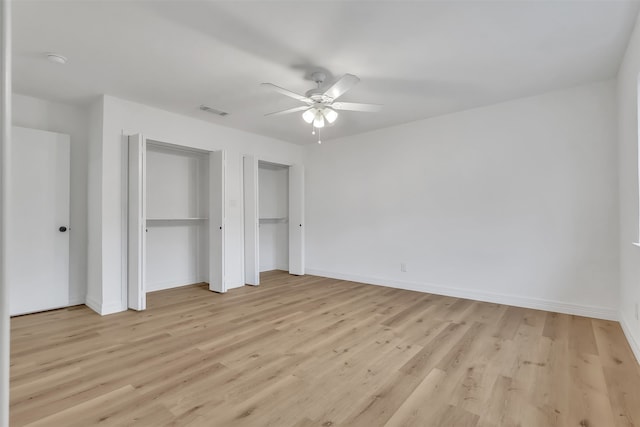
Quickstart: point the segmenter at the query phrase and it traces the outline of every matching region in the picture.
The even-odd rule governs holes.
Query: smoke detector
[[[46,56],[49,61],[55,63],[64,65],[67,61],[67,59],[65,56],[55,53],[46,53]]]

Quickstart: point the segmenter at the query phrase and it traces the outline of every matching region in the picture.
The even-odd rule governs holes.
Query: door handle
[[[59,226],[59,231],[61,232],[65,232],[67,231],[67,227],[63,226],[61,226],[60,228]]]

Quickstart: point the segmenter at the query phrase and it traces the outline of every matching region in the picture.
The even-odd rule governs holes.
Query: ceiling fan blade
[[[357,84],[360,80],[357,76],[350,74],[346,74],[343,76],[324,92],[324,96],[325,95],[335,100]]]
[[[376,104],[353,103],[349,102],[335,102],[331,104],[331,107],[337,110],[357,111],[364,112],[378,112],[382,109],[382,105]]]
[[[291,108],[284,110],[265,114],[265,116],[272,116],[283,115],[287,114],[301,111],[306,110],[310,108],[308,105],[304,105],[306,106],[303,106]]]
[[[275,91],[287,96],[305,103],[312,104],[313,100],[304,96],[288,90],[270,83],[263,83],[261,84],[263,87],[267,87]]]

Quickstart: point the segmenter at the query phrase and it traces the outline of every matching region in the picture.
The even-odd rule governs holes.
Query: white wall
[[[102,145],[103,115],[103,101],[101,97],[93,102],[89,109],[89,133],[87,195],[88,210],[87,227],[87,288],[86,305],[100,312],[103,292],[101,287],[102,269],[101,257],[102,253]]]
[[[288,232],[289,225],[287,220],[288,216],[288,190],[289,186],[288,179],[288,168],[280,168],[271,166],[259,165],[259,214],[260,218],[259,239],[259,251],[260,271],[268,271],[276,269],[288,270],[289,243]]]
[[[155,147],[148,143],[147,148],[147,168],[146,173],[147,181],[146,206],[148,218],[190,218],[208,216],[208,156],[199,153]]]
[[[312,146],[306,152],[307,269],[310,273],[438,293],[615,319],[618,301],[618,221],[615,82],[609,81],[415,122]],[[400,272],[400,263],[406,263],[407,272]]]
[[[99,281],[88,286],[102,289],[101,299],[93,308],[103,314],[124,310],[124,288],[126,281],[123,267],[126,231],[126,225],[123,199],[126,194],[124,176],[125,144],[123,135],[141,133],[147,137],[158,141],[189,146],[206,150],[227,150],[226,194],[227,224],[226,230],[227,248],[225,261],[226,277],[229,288],[244,285],[243,270],[242,154],[252,154],[264,161],[283,164],[294,164],[302,161],[302,147],[291,144],[194,119],[110,96],[104,96],[95,108],[102,106],[101,181],[94,183],[90,191],[100,191],[100,244],[90,252],[90,279]]]
[[[89,130],[89,116],[86,110],[78,107],[57,103],[18,94],[13,94],[13,124],[19,126],[67,134],[71,137],[71,150],[70,225],[70,242],[69,299],[71,304],[81,304],[85,302],[87,271],[87,165]]]
[[[147,223],[146,244],[146,290],[149,292],[203,282],[208,282],[208,265],[206,255],[208,255],[208,227],[204,222],[198,221],[185,222],[175,221],[154,221]],[[201,240],[206,240],[205,245]],[[203,247],[207,251],[201,251]]]
[[[620,220],[620,268],[621,274],[620,297],[620,321],[639,361],[640,359],[640,321],[635,315],[636,305],[640,303],[640,247],[633,246],[631,242],[639,242],[639,229],[638,150],[638,79],[640,72],[640,25],[637,23],[629,43],[626,54],[619,70],[617,89],[618,103],[619,170]]]

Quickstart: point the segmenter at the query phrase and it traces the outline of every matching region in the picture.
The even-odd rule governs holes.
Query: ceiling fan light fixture
[[[313,122],[313,126],[316,128],[323,128],[325,125],[325,121],[322,112],[318,111]]]
[[[333,124],[337,118],[338,116],[338,112],[333,109],[329,107],[327,107],[323,109],[322,114],[329,124]]]
[[[314,108],[309,108],[303,112],[302,117],[305,122],[309,124],[311,124],[314,120],[316,116],[316,113]]]

